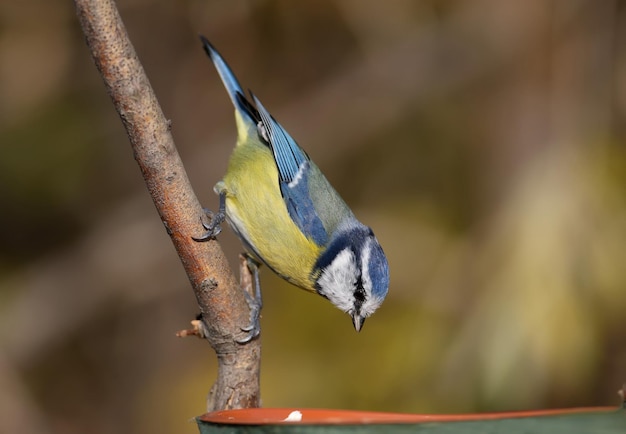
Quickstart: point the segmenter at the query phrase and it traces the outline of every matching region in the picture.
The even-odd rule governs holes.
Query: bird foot
[[[221,224],[225,219],[225,213],[221,212],[215,213],[205,208],[204,209],[205,215],[209,220],[209,224],[202,220],[202,225],[206,232],[199,237],[192,237],[193,240],[200,242],[206,241],[211,239],[215,239],[218,234],[222,232]]]

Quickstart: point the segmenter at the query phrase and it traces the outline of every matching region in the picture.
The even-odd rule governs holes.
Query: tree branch
[[[199,244],[190,238],[201,234],[200,217],[203,211],[192,189],[170,133],[169,123],[164,116],[145,73],[132,46],[113,0],[75,0],[77,14],[94,60],[116,109],[127,131],[135,157],[164,226],[170,236],[192,285],[203,319],[207,339],[218,356],[218,378],[210,393],[207,405],[208,410],[254,407],[259,405],[260,338],[245,345],[238,344],[235,340],[243,338],[241,327],[249,322],[248,306],[241,290],[218,243],[214,241]],[[241,282],[249,282],[250,278],[244,275]]]

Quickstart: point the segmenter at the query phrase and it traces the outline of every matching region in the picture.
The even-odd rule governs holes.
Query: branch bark
[[[249,322],[249,312],[244,296],[217,241],[202,243],[194,242],[191,237],[201,235],[200,217],[203,211],[192,189],[170,132],[170,125],[164,116],[141,64],[131,43],[113,0],[75,0],[77,14],[93,58],[115,107],[127,131],[135,157],[160,217],[174,245],[189,278],[202,314],[208,340],[218,356],[218,378],[208,395],[207,410],[259,407],[260,338],[245,345],[236,342],[244,336],[241,328]],[[251,281],[244,273],[242,283]]]

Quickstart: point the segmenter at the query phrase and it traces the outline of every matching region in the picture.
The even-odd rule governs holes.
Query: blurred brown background
[[[204,33],[230,62],[245,88],[250,87],[319,165],[361,219],[373,227],[389,257],[392,278],[388,300],[357,336],[348,318],[322,299],[297,290],[264,271],[262,395],[264,406],[309,406],[411,412],[465,412],[617,404],[616,391],[626,379],[626,3],[622,1],[369,1],[355,0],[277,1],[119,1],[121,14],[167,117],[196,192],[207,207],[218,206],[211,187],[220,179],[236,135],[231,105],[215,71],[202,50],[196,34]],[[192,417],[202,413],[216,367],[213,351],[203,341],[173,337],[197,312],[192,291],[146,191],[122,127],[87,51],[71,2],[29,1],[0,3],[0,432],[47,433],[195,433]],[[227,229],[220,239],[233,263],[241,246]]]

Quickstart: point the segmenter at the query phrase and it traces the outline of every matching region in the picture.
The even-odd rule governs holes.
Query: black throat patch
[[[355,289],[353,294],[355,299],[354,306],[356,312],[360,312],[361,307],[366,299],[366,294],[365,290],[363,286],[363,281],[360,273],[356,282]]]

